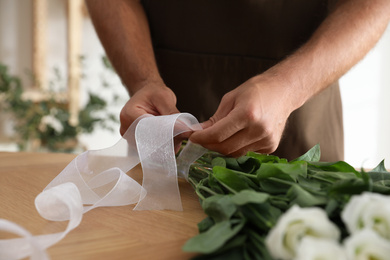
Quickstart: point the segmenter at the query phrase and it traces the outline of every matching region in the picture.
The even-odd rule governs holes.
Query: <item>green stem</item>
[[[252,230],[249,229],[247,230],[250,235],[258,242],[262,244],[264,244],[264,238],[262,237],[258,234]]]
[[[193,178],[189,177],[188,180],[191,185],[192,183],[192,185],[195,189],[199,183],[200,182],[195,181]]]
[[[248,205],[248,207],[259,220],[263,221],[263,222],[268,228],[272,228],[273,226],[272,222],[271,222],[263,217],[261,214],[259,214],[257,210],[252,207],[254,206]]]
[[[215,195],[219,194],[215,192],[207,187],[199,185],[199,182],[196,182],[194,179],[190,178],[188,180],[192,185],[195,189],[196,194],[203,200],[206,198],[200,193],[200,190],[207,192],[212,195]]]
[[[315,175],[312,175],[309,177],[319,180],[332,184],[334,182],[330,180],[328,180],[324,179],[326,178],[319,177]]]
[[[220,182],[217,178],[217,180],[219,183],[220,184],[225,188],[231,193],[233,194],[237,194],[237,191],[236,191],[221,181]]]
[[[212,168],[203,166],[201,165],[194,165],[193,165],[191,170],[190,168],[190,171],[199,172],[201,174],[205,174],[207,176],[211,174],[212,170]]]
[[[257,181],[257,176],[252,174],[244,173],[239,171],[235,171],[236,173],[255,180]]]
[[[217,195],[219,194],[209,188],[205,186],[198,186],[199,189],[203,189],[202,190],[207,192],[211,194],[212,195]]]
[[[286,202],[290,201],[290,199],[286,197],[282,197],[273,195],[270,195],[270,199],[272,199],[282,201],[288,201]]]
[[[206,199],[200,192],[199,189],[195,189],[195,192],[197,195],[202,201]]]
[[[283,180],[278,178],[270,177],[269,180],[270,180],[281,183],[291,186],[295,184],[297,184],[290,181]]]

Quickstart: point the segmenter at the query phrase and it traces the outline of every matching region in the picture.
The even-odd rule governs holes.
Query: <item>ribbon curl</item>
[[[87,151],[79,155],[66,166],[62,172],[49,183],[42,193],[37,196],[35,200],[36,209],[43,218],[53,221],[62,221],[69,220],[67,228],[62,232],[51,234],[34,236],[22,227],[8,220],[0,219],[0,231],[5,231],[21,236],[20,238],[0,240],[0,260],[20,259],[28,257],[32,260],[44,260],[49,259],[46,249],[58,242],[79,225],[83,214],[96,207],[129,205],[137,203],[135,210],[162,210],[166,209],[181,211],[182,207],[177,178],[177,173],[187,179],[189,166],[207,150],[199,145],[188,142],[176,161],[174,149],[174,137],[185,132],[194,131],[202,129],[196,118],[190,114],[181,113],[165,116],[144,115],[137,119],[129,128],[123,137],[115,145],[101,150]],[[141,163],[143,171],[143,179],[142,186],[125,173]]]

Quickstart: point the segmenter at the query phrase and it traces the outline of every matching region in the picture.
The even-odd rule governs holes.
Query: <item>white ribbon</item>
[[[176,163],[174,148],[174,137],[182,133],[202,129],[195,117],[187,113],[164,116],[154,116],[148,115],[140,117],[132,124],[119,142],[113,146],[102,150],[84,152],[71,161],[59,175],[52,180],[44,190],[35,198],[35,205],[40,215],[47,220],[56,221],[62,221],[69,220],[67,228],[62,232],[51,234],[34,236],[22,227],[5,219],[0,219],[0,231],[10,232],[20,236],[20,238],[0,240],[0,260],[20,259],[28,257],[33,260],[49,259],[45,250],[62,239],[81,222],[82,214],[96,207],[109,206],[121,206],[137,203],[135,210],[183,210],[177,180],[177,172],[187,179],[189,166],[206,151],[202,146],[188,142],[178,158]],[[125,173],[141,163],[143,171],[143,179],[142,186]]]

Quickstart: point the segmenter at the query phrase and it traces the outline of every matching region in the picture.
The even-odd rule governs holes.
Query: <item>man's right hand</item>
[[[167,87],[163,84],[157,83],[152,83],[146,85],[138,90],[129,100],[122,109],[120,116],[120,120],[121,124],[120,131],[121,135],[123,135],[131,124],[140,116],[145,114],[160,115],[168,115],[176,113],[180,113],[176,107],[176,97],[174,93],[171,89]]]
[[[148,22],[143,6],[139,0],[118,0],[104,1],[86,0],[89,13],[99,37],[113,66],[120,77],[124,85],[126,86],[131,97],[122,110],[120,116],[121,125],[120,132],[123,135],[134,120],[140,116],[145,114],[160,115],[166,115],[179,112],[176,107],[176,96],[163,82],[159,74],[154,55]]]

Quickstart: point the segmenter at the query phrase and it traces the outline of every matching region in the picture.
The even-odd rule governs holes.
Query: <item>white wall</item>
[[[31,68],[32,58],[31,60],[32,44],[32,34],[30,25],[32,17],[30,10],[32,1],[0,0],[0,62],[9,65],[10,72],[17,75],[23,75],[22,79],[23,83],[27,84],[27,76],[25,69]],[[7,115],[0,111],[0,139],[3,142],[7,140],[6,137],[11,136],[13,127],[10,121],[9,115]],[[16,150],[16,145],[12,143],[2,143],[0,146],[0,150]]]
[[[390,169],[390,61],[390,27],[388,27],[385,33],[374,49],[372,49],[364,59],[353,68],[340,80],[343,103],[345,135],[345,160],[356,167],[364,166],[369,168],[375,166],[384,158],[386,165]]]
[[[345,161],[357,167],[373,167],[384,158],[388,163],[386,167],[390,168],[390,102],[388,102],[390,95],[390,29],[388,29],[378,44],[365,58],[340,80],[343,100],[345,129]],[[9,65],[13,73],[23,76],[25,83],[29,82],[24,74],[25,69],[31,69],[31,0],[0,0],[0,61]],[[86,73],[87,78],[82,85],[84,98],[86,89],[89,89],[104,96],[109,96],[113,91],[123,96],[123,101],[116,104],[110,104],[110,109],[119,116],[120,109],[128,96],[117,77],[109,74],[104,70],[100,61],[104,51],[96,35],[89,19],[84,19],[82,46],[83,54],[86,58]],[[48,54],[47,67],[49,75],[54,67],[58,67],[66,76],[66,46],[65,1],[59,0],[49,0]],[[80,140],[85,143],[89,149],[105,148],[115,143],[120,138],[119,131],[113,133],[100,130],[91,135],[83,135]],[[107,77],[112,84],[112,89],[107,90],[101,87],[101,76]],[[0,150],[12,150],[16,147],[0,145]],[[119,129],[119,124],[112,127]]]
[[[25,71],[27,69],[31,69],[32,57],[31,58],[32,48],[32,35],[31,24],[32,16],[31,11],[32,5],[32,1],[0,0],[0,62],[5,63],[10,66],[11,72],[18,75],[22,75],[27,84],[27,77]]]

